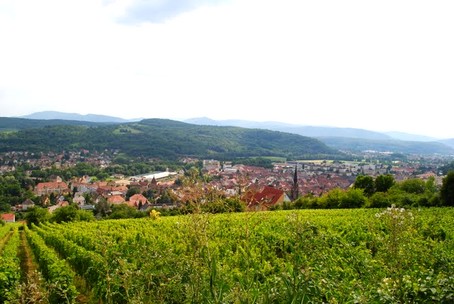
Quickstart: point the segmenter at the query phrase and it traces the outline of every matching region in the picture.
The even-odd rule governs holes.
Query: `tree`
[[[125,199],[128,201],[133,195],[138,194],[140,193],[140,189],[136,187],[132,187],[128,189],[126,194]]]
[[[98,202],[95,206],[95,212],[97,217],[104,217],[108,215],[112,212],[109,204],[105,198],[103,197],[101,197]]]
[[[443,204],[447,206],[454,206],[454,171],[449,171],[447,175],[443,178],[442,186],[440,190],[440,196]]]
[[[349,189],[341,199],[341,201],[339,205],[339,208],[360,208],[366,205],[367,200],[362,190],[360,189]]]
[[[393,176],[389,174],[385,174],[387,175],[380,175],[376,177],[375,182],[375,191],[378,192],[386,192],[395,184],[395,180]]]
[[[417,194],[422,194],[425,192],[426,188],[426,184],[423,180],[416,178],[412,178],[403,181],[399,184],[400,189],[408,193]]]
[[[145,217],[147,214],[145,212],[141,212],[136,209],[125,204],[122,204],[118,205],[113,205],[112,208],[112,212],[109,217],[111,219],[132,218],[136,218]]]
[[[375,192],[369,199],[369,207],[374,208],[382,208],[391,206],[391,202],[388,193],[382,192]]]
[[[26,220],[29,227],[31,227],[31,224],[39,225],[41,223],[48,221],[50,217],[50,215],[47,209],[46,208],[36,207],[37,206],[30,208],[27,212],[25,216],[25,220]]]
[[[362,175],[358,175],[354,183],[353,188],[358,189],[363,189],[365,195],[367,196],[371,196],[375,191],[375,184],[373,178],[370,176]]]
[[[78,209],[73,205],[69,205],[69,206],[60,207],[53,212],[52,218],[55,222],[59,223],[66,222],[71,222],[76,220],[77,214]]]

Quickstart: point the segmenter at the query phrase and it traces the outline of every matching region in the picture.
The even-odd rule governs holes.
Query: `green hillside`
[[[156,119],[149,119],[134,123],[89,126],[65,125],[58,125],[24,129],[16,132],[6,132],[0,135],[0,152],[15,151],[28,151],[32,152],[72,150],[83,149],[102,151],[107,150],[116,150],[131,156],[156,157],[166,159],[175,159],[182,156],[187,156],[222,159],[232,159],[244,157],[269,156],[284,157],[288,159],[319,158],[335,158],[340,157],[340,153],[315,139],[282,132],[234,127],[199,126],[170,120]]]

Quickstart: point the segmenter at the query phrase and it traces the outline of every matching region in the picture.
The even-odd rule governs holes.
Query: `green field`
[[[3,241],[2,258],[7,247],[15,248],[20,253],[30,247],[34,263],[42,279],[38,287],[51,303],[77,302],[84,303],[452,303],[454,299],[454,208],[441,208],[404,210],[396,208],[383,209],[315,210],[267,212],[212,215],[204,214],[170,217],[57,224],[49,223],[21,231],[0,229],[0,237]],[[9,284],[10,294],[19,295],[26,289],[24,279],[12,278],[10,285],[0,273],[0,284]],[[27,248],[17,248],[17,233],[21,236]],[[8,264],[17,268],[17,259]],[[3,266],[0,271],[8,272]]]

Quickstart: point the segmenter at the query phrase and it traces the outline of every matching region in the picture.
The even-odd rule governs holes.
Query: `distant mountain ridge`
[[[204,117],[200,118],[194,118],[185,120],[185,122],[202,125],[227,126],[232,126],[252,128],[267,129],[275,131],[287,132],[310,137],[341,137],[360,138],[380,140],[392,139],[391,137],[385,134],[373,131],[363,129],[351,128],[328,127],[320,126],[307,126],[274,122],[259,122],[239,120],[214,120]]]
[[[430,137],[399,132],[392,132],[382,133],[362,129],[329,127],[309,126],[298,125],[278,122],[258,122],[242,120],[215,120],[204,117],[184,120],[183,122],[194,125],[213,126],[228,126],[246,128],[270,130],[300,135],[306,137],[317,138],[332,148],[344,151],[354,151],[358,152],[366,150],[373,150],[383,152],[387,151],[401,153],[409,153],[454,155],[454,139],[438,140]],[[102,124],[119,124],[128,123],[128,120],[121,118],[103,115],[96,115],[92,114],[84,115],[51,111],[35,113],[25,116],[29,118],[6,118],[0,121],[0,130],[20,130],[28,128],[68,124],[66,125],[79,125],[94,126]],[[38,120],[39,116],[42,120]]]
[[[62,125],[69,126],[95,126],[109,124],[114,124],[112,123],[100,123],[88,121],[67,120],[59,119],[50,119],[46,120],[44,119],[28,119],[24,118],[4,117],[0,117],[0,131],[13,131],[29,129],[38,128],[42,128],[48,126],[58,126]]]
[[[402,140],[407,141],[411,141],[430,142],[439,141],[439,139],[432,137],[420,135],[412,134],[401,132],[393,131],[395,132],[385,132],[385,134],[386,134],[394,139]]]
[[[105,115],[89,114],[84,115],[76,113],[67,113],[55,111],[42,111],[19,117],[20,118],[32,119],[45,120],[64,120],[81,121],[101,123],[119,123],[132,122],[142,120],[140,119],[135,119],[129,120],[117,117],[109,116]]]
[[[425,142],[434,141],[438,141],[438,139],[431,137],[401,132],[379,132],[356,128],[347,128],[323,126],[310,126],[284,123],[272,121],[266,122],[259,122],[243,120],[215,120],[205,117],[200,117],[183,120],[182,121],[188,123],[201,125],[224,126],[232,126],[248,128],[252,128],[267,129],[276,131],[287,132],[310,137],[337,137],[360,138],[376,140],[384,140],[393,139],[409,141],[420,141]],[[89,122],[100,123],[116,123],[137,122],[144,118],[126,119],[112,116],[93,114],[88,114],[84,115],[76,113],[69,113],[54,111],[42,111],[19,117],[20,118],[43,120],[65,120]]]
[[[234,126],[264,129],[292,133],[319,139],[332,148],[343,151],[356,152],[360,152],[370,150],[381,152],[388,152],[412,154],[421,154],[428,155],[433,154],[454,155],[454,139],[438,141],[434,138],[418,135],[399,132],[391,132],[383,133],[354,128],[342,128],[332,127],[295,125],[276,122],[259,122],[236,120],[224,120],[218,121],[203,117],[201,118],[195,118],[186,120],[186,122],[203,125]]]
[[[407,141],[391,139],[392,140],[378,140],[354,138],[332,137],[320,137],[319,139],[330,147],[346,152],[354,152],[369,151],[386,152],[410,154],[431,155],[437,154],[446,155],[454,155],[454,147],[451,147],[441,142],[425,142]]]
[[[440,142],[444,144],[453,148],[454,148],[454,138],[450,139],[441,140]]]

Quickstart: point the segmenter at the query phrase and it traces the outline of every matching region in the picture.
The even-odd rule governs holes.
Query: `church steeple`
[[[294,200],[298,199],[299,195],[298,177],[297,168],[297,163],[295,166],[293,181],[292,193],[292,200]]]

